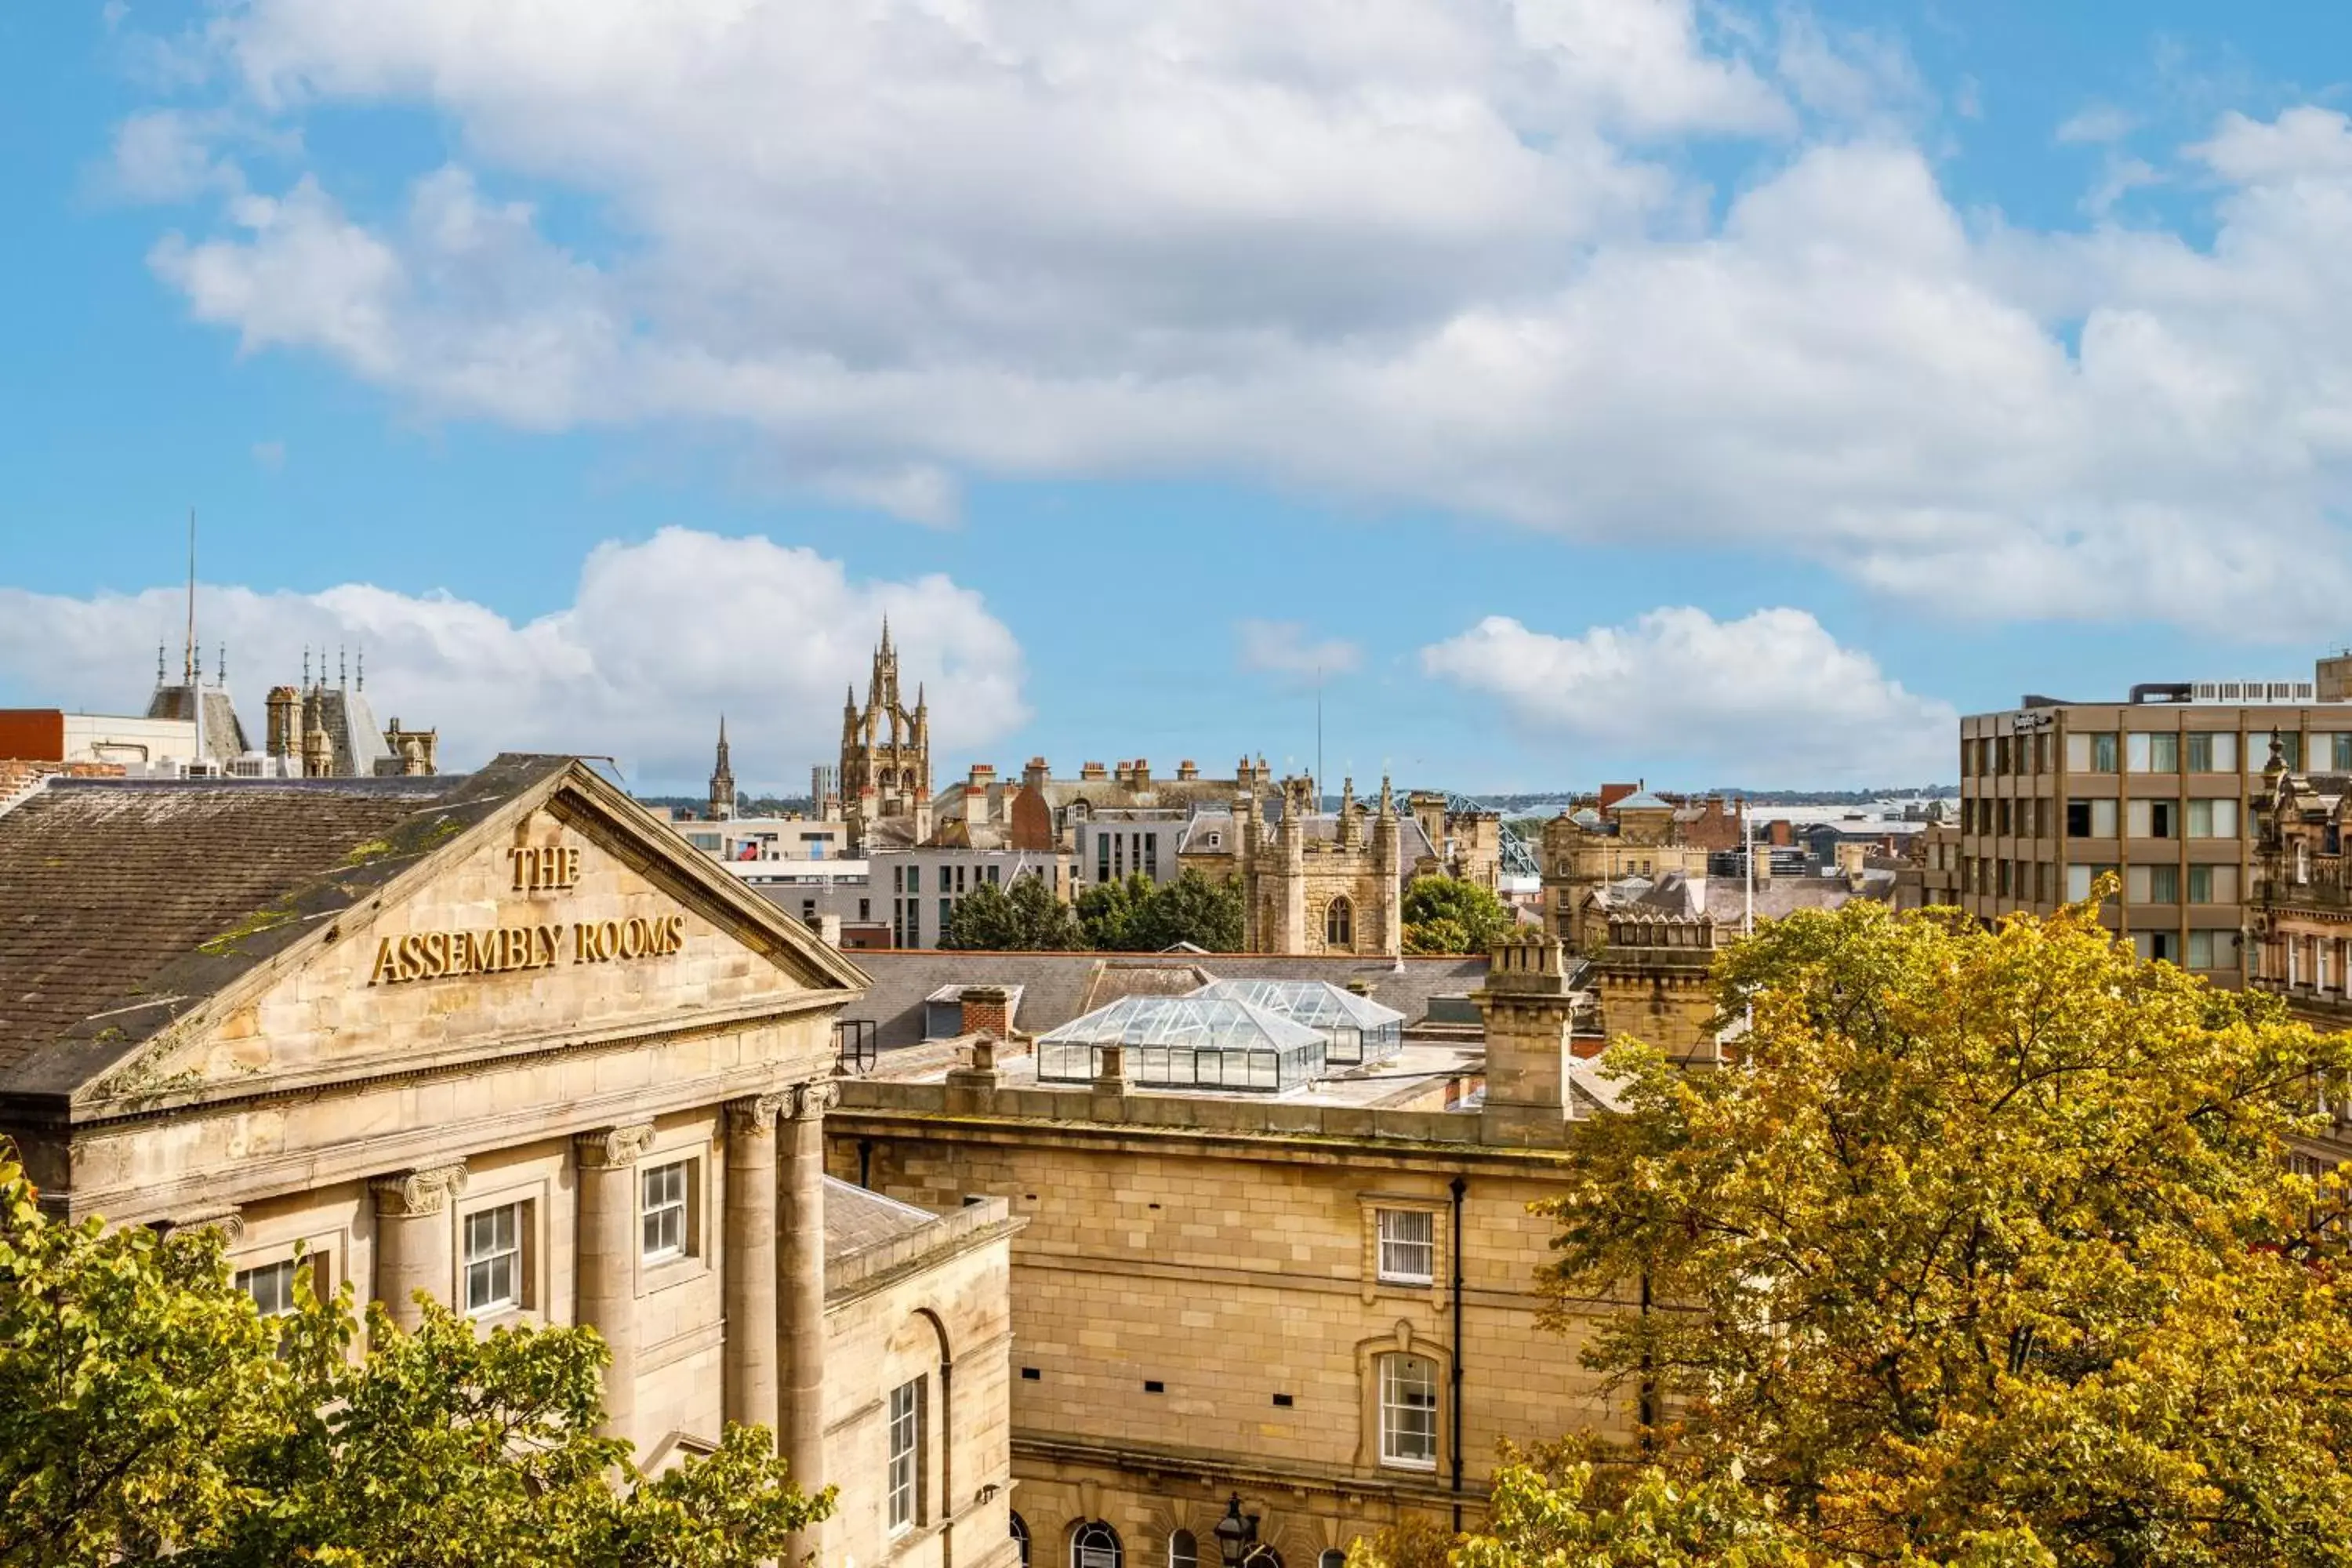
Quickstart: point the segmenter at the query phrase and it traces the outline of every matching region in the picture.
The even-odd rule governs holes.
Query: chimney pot
[[[961,992],[961,1032],[966,1035],[985,1035],[1001,1040],[1010,1032],[1011,996],[1007,988],[992,985],[968,985]]]

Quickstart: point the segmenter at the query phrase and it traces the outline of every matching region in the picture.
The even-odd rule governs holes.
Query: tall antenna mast
[[[196,510],[191,505],[189,515],[189,552],[185,663],[185,677],[194,723],[194,761],[201,764],[205,757],[204,699],[200,678],[200,661],[195,641],[196,570]]]
[[[195,637],[196,560],[196,520],[194,508],[191,507],[189,514],[188,537],[188,567],[186,605],[186,630],[184,647],[184,680],[193,691],[197,680]]]
[[[1313,809],[1315,813],[1319,814],[1322,803],[1323,786],[1323,669],[1318,661],[1317,671],[1316,700],[1316,754],[1315,784],[1316,798]]]

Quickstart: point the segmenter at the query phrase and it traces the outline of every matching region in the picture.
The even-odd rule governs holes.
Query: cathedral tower
[[[852,854],[869,854],[878,823],[889,818],[904,819],[912,842],[924,842],[929,836],[931,779],[927,705],[921,687],[911,710],[901,700],[898,658],[886,621],[873,662],[866,704],[861,710],[852,688],[845,701],[838,784]]]

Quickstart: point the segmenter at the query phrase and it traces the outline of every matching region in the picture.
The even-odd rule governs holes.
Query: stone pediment
[[[594,773],[575,763],[488,816],[453,826],[445,838],[346,905],[305,916],[311,930],[270,952],[111,1069],[73,1092],[78,1109],[119,1103],[174,1104],[308,1089],[557,1050],[613,1047],[635,1036],[712,1028],[836,1005],[863,989],[863,975],[805,927],[753,893]],[[372,841],[353,847],[354,871],[408,847]]]

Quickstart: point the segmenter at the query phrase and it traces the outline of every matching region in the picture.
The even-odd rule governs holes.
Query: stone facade
[[[1433,851],[1411,868],[1412,876],[1435,875],[1475,883],[1492,891],[1501,891],[1503,820],[1498,813],[1483,809],[1454,809],[1444,793],[1413,792],[1408,798],[1409,808]]]
[[[1307,1564],[1407,1515],[1451,1524],[1477,1518],[1498,1439],[1543,1440],[1579,1427],[1623,1434],[1635,1408],[1579,1365],[1578,1338],[1541,1329],[1535,1273],[1549,1256],[1549,1224],[1528,1207],[1554,1189],[1571,1128],[1573,994],[1557,942],[1536,936],[1498,955],[1476,1002],[1486,1025],[1486,1109],[1444,1109],[1426,1092],[1349,1104],[1310,1093],[1276,1101],[1139,1090],[1111,1075],[1090,1087],[1041,1088],[1013,1081],[992,1037],[967,1041],[966,1065],[943,1068],[938,1049],[902,1053],[905,1068],[847,1082],[827,1129],[830,1170],[932,1208],[988,1196],[1027,1223],[1013,1243],[1013,1500],[1038,1568],[1077,1567],[1072,1543],[1080,1530],[1108,1526],[1128,1563],[1162,1563],[1178,1531],[1213,1555],[1212,1526],[1236,1492],[1284,1563]]]
[[[1703,879],[1706,873],[1713,835],[1685,835],[1673,809],[1646,811],[1622,801],[1605,814],[1592,808],[1559,816],[1545,825],[1542,838],[1542,888],[1546,926],[1575,952],[1584,953],[1598,946],[1604,931],[1591,921],[1591,894],[1626,878],[1657,879],[1675,873]]]
[[[2352,794],[2341,777],[2321,782],[2287,769],[2274,758],[2256,795],[2252,827],[2253,884],[2248,931],[2249,969],[2252,984],[2282,996],[2299,1016],[2330,1028],[2352,1026],[2352,986],[2347,986],[2346,963],[2352,958],[2352,871],[2347,870],[2346,826],[2352,821]]]
[[[1338,813],[1328,819],[1317,816],[1313,780],[1297,777],[1283,781],[1281,816],[1269,827],[1263,818],[1254,780],[1244,780],[1233,803],[1234,865],[1244,891],[1245,951],[1257,953],[1399,955],[1402,952],[1403,868],[1398,807],[1385,778],[1370,819],[1347,780]]]
[[[907,1215],[879,1237],[853,1233],[859,1194],[826,1192],[822,1121],[835,1097],[833,1022],[864,978],[844,959],[710,863],[589,769],[563,759],[504,759],[471,779],[341,786],[57,784],[0,818],[0,900],[28,921],[0,940],[0,989],[17,998],[39,972],[49,999],[0,1010],[0,1126],[59,1217],[224,1227],[241,1280],[299,1267],[415,1322],[421,1290],[482,1323],[592,1323],[611,1347],[607,1423],[653,1468],[714,1442],[728,1419],[769,1425],[804,1485],[842,1484],[844,1510],[817,1542],[828,1561],[1000,1563],[1003,1559],[1005,1251],[1015,1223],[1002,1205]],[[873,1411],[910,1354],[941,1387],[919,1422],[918,1459],[938,1479],[903,1521],[877,1512],[884,1467],[869,1468]],[[169,891],[121,870],[152,864],[177,873]],[[94,919],[116,940],[94,943],[79,924]],[[269,844],[265,877],[246,859]]]
[[[1712,973],[1719,928],[1706,912],[1674,913],[1638,908],[1617,908],[1599,912],[1607,938],[1590,962],[1590,982],[1600,1016],[1600,1037],[1591,1043],[1596,1051],[1619,1036],[1635,1037],[1680,1060],[1711,1062],[1717,1058],[1717,1005]]]

